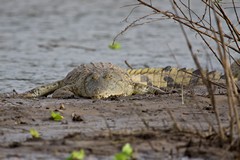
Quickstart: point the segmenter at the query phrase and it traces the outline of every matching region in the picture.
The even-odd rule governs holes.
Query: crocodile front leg
[[[35,88],[31,90],[24,93],[18,94],[17,97],[30,98],[35,98],[49,95],[62,86],[63,86],[63,81],[61,80],[59,81],[58,81],[51,83],[38,87]]]
[[[74,94],[73,89],[74,88],[73,85],[69,85],[65,86],[61,88],[60,88],[53,92],[52,97],[53,98],[73,98],[77,96],[77,95]]]

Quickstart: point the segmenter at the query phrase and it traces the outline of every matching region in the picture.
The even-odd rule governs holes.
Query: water
[[[122,49],[117,51],[111,50],[108,47],[115,35],[125,28],[129,23],[124,23],[123,19],[127,17],[132,7],[122,7],[125,5],[137,3],[135,1],[121,0],[90,0],[40,0],[0,0],[0,80],[0,92],[8,92],[15,88],[19,93],[41,84],[50,82],[61,79],[75,66],[84,63],[95,62],[99,61],[106,62],[110,62],[125,67],[124,60],[127,60],[133,67],[141,67],[145,65],[153,67],[157,66],[161,67],[169,65],[183,67],[195,67],[191,58],[181,31],[178,25],[170,20],[164,20],[157,23],[142,25],[129,30],[127,33],[119,37],[118,41],[122,44]],[[190,37],[191,41],[195,48],[199,50],[199,55],[203,60],[205,52],[195,35],[191,32]],[[128,21],[149,13],[149,9],[139,8],[132,15]],[[161,7],[169,7],[169,0],[161,1]],[[173,58],[173,54],[175,55],[177,62]],[[197,1],[194,6],[198,7]]]

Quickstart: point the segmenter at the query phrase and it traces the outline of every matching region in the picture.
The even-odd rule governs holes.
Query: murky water
[[[155,23],[140,26],[130,30],[117,40],[122,44],[122,49],[117,51],[111,50],[108,47],[115,35],[121,31],[128,23],[121,22],[127,17],[132,7],[128,7],[120,8],[125,5],[137,3],[135,1],[121,0],[67,0],[0,0],[0,92],[7,92],[15,89],[20,92],[27,90],[37,85],[57,80],[62,78],[75,66],[79,64],[100,61],[107,62],[111,62],[118,65],[125,66],[124,59],[137,68],[144,65],[153,66],[165,66],[170,65],[177,66],[172,54],[174,53],[179,65],[183,67],[194,67],[193,63],[178,24],[171,21],[165,20]],[[129,21],[146,14],[149,10],[139,7],[130,18]],[[189,36],[193,45],[201,50],[200,55],[205,52],[198,40],[196,39],[194,33]],[[169,0],[161,1],[161,7],[169,7]]]

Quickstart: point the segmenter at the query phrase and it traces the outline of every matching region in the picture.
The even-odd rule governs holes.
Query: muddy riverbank
[[[216,135],[211,135],[211,125],[217,130],[217,123],[215,119],[214,112],[208,98],[202,97],[185,97],[185,103],[183,106],[181,97],[177,93],[172,95],[146,95],[104,100],[78,99],[52,99],[48,98],[42,99],[16,99],[10,98],[1,99],[0,104],[0,145],[0,159],[65,159],[74,150],[84,149],[87,155],[87,159],[112,159],[114,154],[120,151],[121,147],[126,143],[130,143],[134,149],[134,157],[144,160],[167,159],[236,159],[240,157],[239,153],[228,148],[230,146],[221,146]],[[224,126],[228,125],[227,108],[227,101],[226,96],[221,95],[216,96],[220,114],[220,118]],[[49,119],[51,111],[59,111],[64,117],[63,121],[57,122]],[[29,130],[31,128],[38,130],[41,135],[41,140],[32,140]],[[183,132],[179,132],[170,115],[172,115]],[[73,115],[79,117],[74,119]],[[203,135],[199,136],[197,132]]]

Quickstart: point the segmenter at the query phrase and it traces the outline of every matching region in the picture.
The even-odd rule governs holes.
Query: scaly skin
[[[131,69],[127,70],[128,73],[133,81],[136,82],[146,85],[151,85],[160,88],[178,88],[182,86],[192,86],[202,84],[202,79],[199,70],[187,69],[183,68],[181,69],[177,68],[173,68],[169,67],[161,68],[151,68],[135,69]],[[203,75],[208,77],[209,80],[216,83],[221,83],[223,79],[223,77],[221,73],[216,71],[210,72],[203,71]]]
[[[168,67],[162,68],[154,68],[132,69],[127,70],[119,67],[110,63],[89,63],[91,64],[81,65],[72,70],[63,80],[58,81],[38,87],[19,95],[19,97],[23,97],[30,98],[37,97],[46,96],[53,93],[52,98],[67,98],[77,96],[101,99],[113,96],[128,96],[133,94],[156,93],[161,93],[165,92],[159,88],[174,88],[184,86],[192,86],[202,84],[202,82],[199,70],[187,69],[181,69]],[[217,72],[203,72],[203,75],[207,77],[211,81],[215,83],[222,83],[223,77],[221,73]],[[231,66],[233,73],[236,77],[240,77],[239,74],[239,67],[234,62]]]

